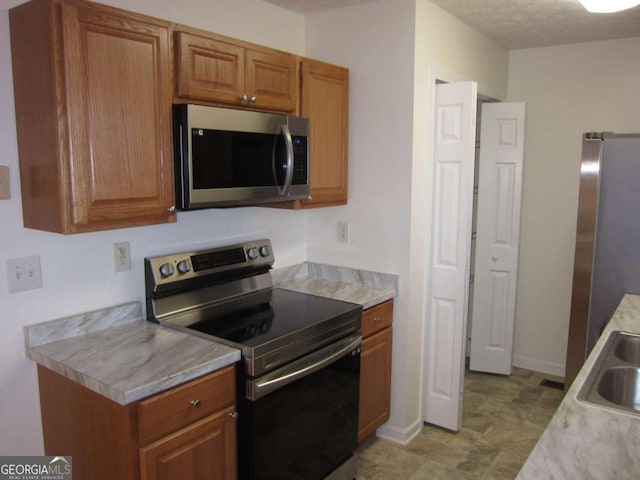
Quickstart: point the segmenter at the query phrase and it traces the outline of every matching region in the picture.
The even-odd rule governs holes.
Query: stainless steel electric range
[[[329,478],[355,478],[359,389],[361,305],[272,287],[271,270],[274,258],[269,240],[265,239],[192,252],[145,258],[146,304],[148,320],[239,348],[243,356],[237,367],[238,389],[238,472],[241,479],[311,480]]]

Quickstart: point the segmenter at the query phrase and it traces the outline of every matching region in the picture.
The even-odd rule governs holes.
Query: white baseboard
[[[544,373],[558,377],[565,377],[565,364],[559,364],[541,360],[513,355],[513,366],[527,369],[542,373]]]
[[[389,425],[388,423],[379,428],[376,433],[377,437],[405,446],[409,444],[420,432],[422,427],[422,423],[420,420],[416,420],[406,428],[402,429]]]

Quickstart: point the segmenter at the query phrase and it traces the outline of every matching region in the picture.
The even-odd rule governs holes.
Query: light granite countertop
[[[397,275],[307,262],[303,264],[273,271],[274,283],[276,287],[359,304],[366,309],[395,297],[397,293]]]
[[[632,414],[600,407],[577,400],[577,396],[594,364],[610,333],[615,330],[640,333],[640,296],[627,294],[623,298],[601,336],[518,476],[517,480],[571,479],[592,480],[613,479],[619,480],[640,478],[640,416]]]
[[[239,350],[189,334],[184,333],[149,322],[143,318],[141,304],[136,302],[25,327],[26,355],[38,363],[120,404],[130,403],[170,388],[237,362],[241,358]]]
[[[29,326],[24,328],[27,356],[36,362],[120,404],[130,403],[170,388],[239,361],[241,351],[216,342],[151,323],[143,319],[141,303],[135,302]],[[305,263],[273,271],[274,283],[277,287],[357,303],[367,308],[396,296],[397,275],[310,263]]]

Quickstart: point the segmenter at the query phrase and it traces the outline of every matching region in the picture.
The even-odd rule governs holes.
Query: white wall
[[[311,211],[308,217],[308,258],[315,261],[353,266],[400,274],[399,293],[396,301],[394,326],[391,419],[378,433],[404,443],[421,427],[422,341],[425,318],[425,299],[429,286],[426,278],[430,234],[432,157],[430,107],[434,75],[446,80],[477,80],[482,93],[496,97],[506,97],[508,54],[505,50],[426,0],[379,0],[363,5],[310,16],[307,20],[307,55],[350,67],[350,163],[349,202],[347,206]],[[340,219],[351,223],[351,242],[345,245],[336,241],[336,223]]]
[[[521,240],[514,350],[514,364],[557,375],[563,375],[566,357],[574,255],[582,134],[589,131],[613,131],[617,133],[640,133],[640,37],[627,39],[512,51],[510,55],[508,99],[527,102],[527,117]]]
[[[415,358],[420,356],[419,345],[409,336],[412,322],[408,315],[408,253],[409,243],[412,119],[414,2],[410,0],[385,0],[310,16],[307,20],[307,55],[347,66],[350,70],[349,204],[345,206],[311,211],[308,218],[308,258],[313,261],[358,267],[400,275],[399,290],[395,305],[393,351],[391,426],[402,431],[418,417],[418,394]],[[335,223],[339,220],[349,221],[350,225],[350,244],[337,243]],[[328,39],[325,32],[333,32]]]
[[[12,197],[0,204],[0,384],[0,455],[37,455],[42,453],[42,438],[35,364],[26,358],[24,352],[22,326],[135,300],[144,301],[143,257],[259,237],[271,238],[279,267],[305,261],[306,213],[271,209],[247,208],[179,213],[177,224],[134,228],[67,236],[25,229],[22,225],[10,51],[8,8],[22,1],[4,2],[0,11],[0,165],[10,166]],[[295,53],[304,53],[304,17],[257,0],[230,0],[175,2],[170,0],[104,0],[101,2],[194,26]],[[40,255],[44,288],[10,295],[7,290],[5,260],[33,255]],[[127,240],[131,243],[132,271],[113,273],[112,243]]]

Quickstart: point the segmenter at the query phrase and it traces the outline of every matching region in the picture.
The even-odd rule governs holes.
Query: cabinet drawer
[[[142,445],[185,426],[197,420],[205,417],[227,406],[235,404],[235,368],[231,366],[214,373],[141,401],[138,405],[139,438]]]
[[[393,300],[388,300],[388,301],[365,310],[362,317],[362,337],[364,338],[392,324],[393,318]]]

